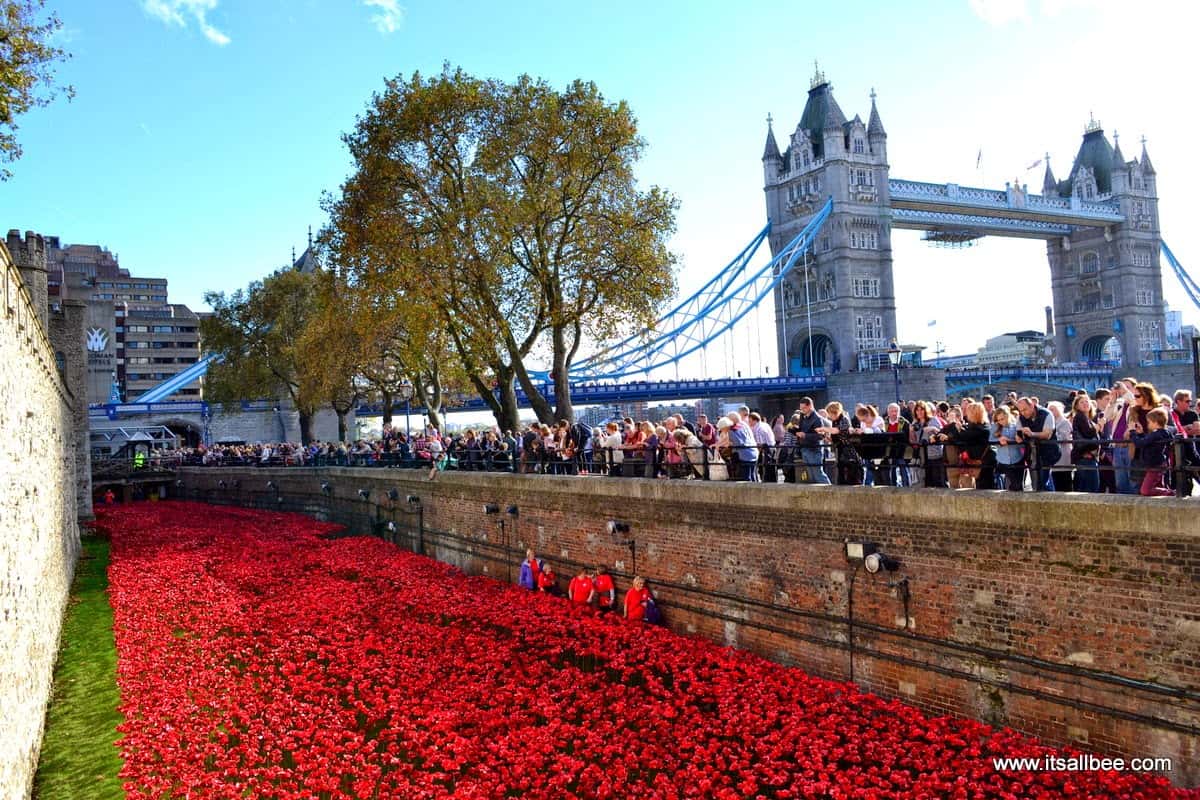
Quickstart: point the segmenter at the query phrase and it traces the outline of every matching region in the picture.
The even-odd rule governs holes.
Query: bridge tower
[[[1071,235],[1050,240],[1047,245],[1056,323],[1054,336],[1058,362],[1095,361],[1117,358],[1123,367],[1133,367],[1143,360],[1156,358],[1165,345],[1165,315],[1160,262],[1161,244],[1155,171],[1142,140],[1141,157],[1126,161],[1115,132],[1112,145],[1094,117],[1089,123],[1067,179],[1057,182],[1047,162],[1042,193],[1049,198],[1067,198],[1074,209],[1084,202],[1100,200],[1116,201],[1126,222],[1101,228],[1076,228]]]
[[[866,125],[857,115],[848,121],[834,97],[831,84],[818,68],[811,82],[802,116],[781,154],[769,119],[763,162],[767,215],[772,224],[769,242],[775,255],[806,225],[831,195],[833,209],[806,258],[800,259],[774,292],[780,375],[808,374],[813,369],[830,373],[876,367],[896,333],[895,306],[890,239],[891,215],[888,187],[887,136],[871,92],[871,112]]]

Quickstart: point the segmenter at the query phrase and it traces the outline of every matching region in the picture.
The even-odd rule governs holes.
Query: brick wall
[[[622,479],[447,473],[431,484],[413,471],[332,468],[307,470],[184,469],[185,493],[195,499],[288,508],[346,522],[354,531],[369,532],[374,522],[396,521],[398,544],[417,547],[416,516],[406,513],[408,493],[423,500],[425,552],[474,573],[513,578],[525,546],[532,546],[567,579],[579,564],[604,563],[615,569],[623,592],[635,567],[626,538],[636,541],[636,570],[651,579],[672,628],[748,649],[823,676],[846,679],[850,668],[849,589],[854,583],[854,677],[864,688],[935,712],[967,715],[1098,752],[1174,758],[1176,781],[1200,784],[1200,531],[1191,500],[772,485],[768,486]],[[871,576],[846,563],[842,542],[845,538],[873,540],[904,564],[896,574]],[[484,516],[483,503],[519,506],[515,532],[507,515]],[[630,522],[632,533],[614,538],[604,529],[609,518]],[[911,593],[906,615],[899,589],[887,584],[907,576]],[[400,491],[397,503],[385,498],[390,487]]]
[[[27,798],[32,788],[63,613],[79,548],[75,479],[77,438],[73,420],[73,399],[59,375],[53,349],[5,248],[0,244],[0,403],[0,660],[0,797]]]

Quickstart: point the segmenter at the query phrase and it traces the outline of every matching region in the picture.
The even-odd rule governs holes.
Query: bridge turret
[[[783,159],[774,136],[772,124],[773,120],[770,114],[767,115],[768,131],[762,159],[764,171],[764,185],[768,186],[777,182],[783,167]]]
[[[1119,146],[1119,135],[1114,129],[1114,144],[1111,165],[1111,194],[1120,195],[1129,191],[1131,185],[1130,180],[1129,168]]]
[[[1058,183],[1051,168],[1050,159],[1050,155],[1048,152],[1045,157],[1045,170],[1042,191],[1044,196],[1051,197],[1058,194]]]
[[[871,109],[867,128],[867,132],[871,154],[878,157],[886,164],[887,158],[886,145],[887,135],[881,120],[876,104],[876,93],[873,87],[870,93],[871,103]]]

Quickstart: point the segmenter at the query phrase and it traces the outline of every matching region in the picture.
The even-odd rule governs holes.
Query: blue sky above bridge
[[[25,155],[0,191],[0,219],[5,225],[111,247],[134,274],[169,277],[172,298],[198,309],[205,289],[231,290],[285,263],[321,223],[320,194],[336,190],[350,163],[339,138],[386,76],[459,64],[475,74],[508,78],[527,71],[561,85],[578,76],[596,81],[609,98],[629,100],[650,145],[639,178],[672,189],[682,202],[674,248],[682,258],[681,288],[694,289],[742,248],[764,222],[760,157],[768,111],[781,135],[796,126],[817,58],[847,115],[868,115],[873,87],[888,134],[892,177],[998,187],[1017,177],[1038,192],[1043,168],[1027,169],[1049,152],[1057,175],[1064,178],[1090,112],[1135,156],[1144,133],[1158,174],[1163,235],[1192,273],[1200,272],[1200,229],[1193,223],[1200,172],[1194,149],[1193,48],[1183,1],[1143,4],[1058,0],[830,4],[704,3],[399,3],[389,0],[49,0],[66,25],[59,42],[75,54],[60,76],[76,86],[77,98],[33,112],[20,122]],[[986,239],[967,251],[941,251],[922,244],[915,232],[894,233],[899,330],[903,341],[964,353],[1001,331],[1043,327],[1043,307],[1050,303],[1049,274],[1041,242]],[[751,374],[775,373],[773,314],[765,308],[740,329],[730,347]],[[1187,299],[1168,273],[1163,283],[1172,308],[1183,308]],[[1185,321],[1200,321],[1200,313],[1185,307]]]

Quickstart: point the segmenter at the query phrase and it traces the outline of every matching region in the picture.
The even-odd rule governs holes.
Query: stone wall
[[[4,274],[0,305],[0,564],[0,797],[27,798],[32,788],[63,613],[79,549],[75,478],[77,441],[72,409],[74,399],[60,375],[53,350],[34,307],[4,247],[0,245],[0,273]]]
[[[418,471],[334,468],[257,470],[184,469],[185,494],[194,499],[297,510],[344,522],[358,532],[383,532],[394,521],[396,542],[473,572],[511,579],[525,547],[530,545],[557,567],[564,583],[580,565],[606,564],[616,571],[622,592],[635,569],[652,580],[672,628],[752,650],[819,675],[846,680],[853,659],[854,678],[863,688],[917,705],[929,712],[967,715],[1091,750],[1130,756],[1171,756],[1175,781],[1200,784],[1200,534],[1194,502],[1168,499],[684,482],[447,472],[431,483]],[[844,538],[872,540],[903,563],[899,573],[872,576],[846,562],[843,547]],[[482,514],[483,503],[517,504],[519,516]],[[608,535],[604,524],[612,518],[630,523],[631,534]],[[420,531],[406,496],[420,497],[424,524]],[[906,577],[911,592],[906,611],[901,587],[888,585]],[[854,586],[853,636],[850,630],[850,588]]]

